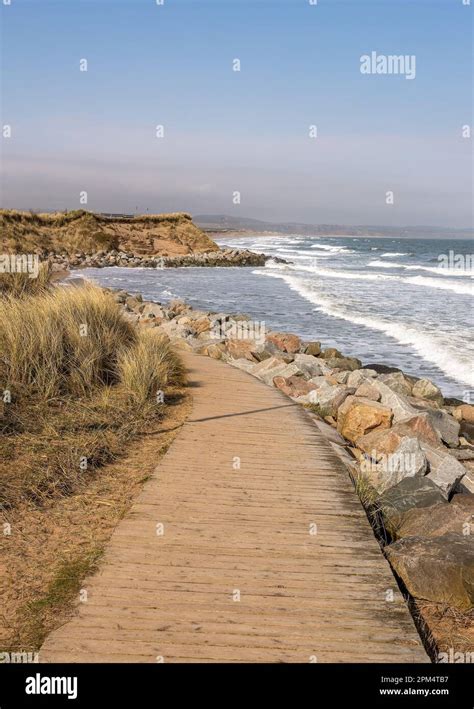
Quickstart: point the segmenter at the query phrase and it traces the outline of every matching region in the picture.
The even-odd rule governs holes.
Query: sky
[[[472,6],[465,0],[316,0],[187,0],[113,0],[10,0],[11,5],[0,5],[2,26],[2,207],[41,210],[85,208],[105,212],[151,212],[187,211],[193,214],[224,214],[276,221],[337,224],[472,226],[472,140],[463,128],[472,124]],[[374,52],[381,62],[389,55],[415,57],[415,77],[400,73],[361,73],[361,56]],[[11,137],[5,137],[5,126],[11,126]],[[88,71],[79,70],[86,58]]]

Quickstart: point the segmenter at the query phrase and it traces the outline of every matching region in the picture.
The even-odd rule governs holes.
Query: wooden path
[[[79,603],[75,617],[48,637],[39,654],[42,662],[413,662],[429,661],[390,569],[381,552],[342,463],[302,408],[280,393],[239,370],[209,358],[186,354],[194,400],[193,412],[126,517],[115,530],[98,573],[83,583],[88,593],[87,603]]]

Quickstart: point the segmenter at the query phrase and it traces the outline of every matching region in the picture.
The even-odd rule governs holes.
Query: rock
[[[327,348],[321,352],[320,357],[324,359],[344,358],[344,357],[341,352],[334,348]]]
[[[355,391],[355,396],[362,397],[375,401],[380,401],[380,394],[376,388],[371,385],[367,382],[363,382]]]
[[[192,346],[187,340],[180,338],[175,338],[173,341],[173,347],[179,350],[184,351],[194,351]]]
[[[281,350],[270,340],[266,340],[263,345],[262,350],[266,352],[272,357],[276,357],[286,362],[287,363],[291,363],[294,359],[295,354],[285,352]]]
[[[175,316],[184,312],[189,309],[187,305],[184,301],[175,299],[171,301],[168,306],[168,310]]]
[[[366,382],[371,380],[376,374],[374,370],[364,369],[359,369],[352,371],[348,374],[347,383],[348,386],[357,388],[357,387]]]
[[[392,412],[388,408],[377,402],[367,399],[352,396],[348,396],[338,411],[337,429],[341,435],[352,442],[356,441],[362,436],[375,429],[385,429],[390,427],[392,419]]]
[[[462,405],[455,407],[453,411],[453,415],[456,419],[458,422],[465,421],[469,423],[474,424],[474,406],[467,404],[462,404]]]
[[[128,296],[125,301],[125,305],[132,311],[138,311],[138,309],[141,305],[141,301],[140,301],[136,298],[132,296]]]
[[[474,424],[469,422],[465,420],[462,420],[460,426],[460,435],[464,437],[469,443],[474,444]]]
[[[413,536],[430,537],[441,536],[448,533],[465,534],[474,534],[474,495],[464,494],[454,495],[451,504],[437,505],[433,508],[413,508],[404,513],[398,528],[394,530],[396,539]]]
[[[323,417],[330,416],[335,416],[339,408],[347,397],[355,392],[354,390],[341,385],[331,385],[326,383],[325,385],[313,390],[310,395],[310,400],[313,405],[318,407],[318,414]]]
[[[421,445],[426,444],[434,448],[438,448],[445,450],[436,431],[431,425],[430,421],[426,415],[420,415],[409,419],[405,422],[393,425],[389,430],[373,431],[358,439],[357,444],[364,452],[373,456],[373,450],[381,455],[393,453],[400,443],[403,437],[415,437],[419,440]]]
[[[459,482],[456,488],[456,492],[474,494],[474,467],[472,468],[466,468],[466,472]],[[469,463],[465,464],[469,466]]]
[[[442,410],[433,410],[427,413],[430,421],[430,422],[441,438],[448,446],[457,447],[459,443],[460,424],[454,417]]]
[[[228,339],[226,343],[226,349],[231,358],[238,359],[245,358],[255,363],[256,359],[253,354],[256,347],[255,341],[242,339]]]
[[[362,367],[364,370],[365,368],[374,370],[379,374],[387,374],[397,372],[402,372],[399,368],[394,367],[383,364],[375,363],[367,364]]]
[[[361,368],[361,364],[360,360],[350,357],[345,358],[324,358],[326,363],[331,369],[348,370],[353,371]]]
[[[404,478],[396,485],[381,495],[377,501],[377,506],[381,511],[386,522],[390,522],[391,525],[399,526],[403,514],[410,509],[415,508],[432,507],[439,504],[448,504],[445,498],[438,487],[430,480],[425,476],[414,476]]]
[[[315,387],[315,385],[299,376],[293,376],[285,378],[277,375],[273,380],[273,384],[287,395],[293,398],[297,398],[309,394]]]
[[[311,355],[305,354],[295,354],[293,362],[299,367],[302,372],[310,377],[320,376],[329,373],[330,371],[329,367],[322,360],[318,359]]]
[[[446,449],[435,448],[423,443],[423,448],[427,456],[430,467],[430,471],[427,476],[431,480],[442,490],[447,498],[457,486],[465,474],[466,470],[463,465],[447,452]]]
[[[410,405],[406,397],[393,391],[390,387],[378,378],[373,380],[373,385],[379,392],[381,396],[381,401],[383,405],[389,407],[393,412],[393,419],[394,423],[405,420],[417,414],[416,409]]]
[[[229,364],[233,366],[249,373],[255,376],[255,364],[246,359],[230,359]]]
[[[474,545],[471,537],[450,533],[439,537],[430,538],[410,537],[399,540],[386,548],[387,557],[394,570],[403,581],[410,594],[416,598],[449,605],[464,611],[470,611],[474,605]]]
[[[387,531],[392,537],[396,536],[397,530],[403,522],[404,514],[409,510],[415,508],[428,508],[432,510],[439,505],[448,505],[446,498],[435,484],[425,476],[414,476],[404,478],[396,485],[386,491],[376,500],[375,505]]]
[[[285,378],[298,374],[299,370],[297,366],[292,364],[288,364],[281,360],[280,359],[271,357],[259,363],[254,366],[254,374],[267,384],[272,385],[274,377],[281,376]]]
[[[336,383],[344,384],[348,383],[349,375],[350,377],[351,372],[347,371],[339,371],[332,374],[332,375]]]
[[[420,379],[416,381],[412,389],[412,395],[415,397],[428,400],[432,400],[441,405],[443,404],[443,397],[440,389],[428,379]]]
[[[410,396],[412,393],[412,388],[413,386],[410,380],[401,372],[391,372],[393,373],[381,374],[379,377],[379,381],[383,382],[387,386],[393,391],[404,396]]]
[[[299,352],[301,345],[301,341],[299,337],[293,334],[271,332],[266,335],[266,340],[274,344],[281,351],[293,354]]]
[[[194,321],[192,326],[197,335],[210,331],[211,327],[211,321],[205,317],[198,320]]]
[[[334,427],[328,424],[310,412],[309,415],[312,419],[315,424],[324,436],[327,439],[331,442],[337,444],[341,446],[345,446],[346,442],[344,438],[336,431]]]
[[[214,359],[222,359],[225,351],[225,345],[222,343],[218,343],[216,344],[211,344],[204,347],[199,351],[199,353],[210,357]]]
[[[361,465],[361,471],[369,480],[378,493],[381,494],[398,484],[402,480],[407,477],[422,476],[426,473],[428,466],[427,459],[416,438],[404,437],[395,452],[382,457],[379,463],[373,463],[370,461],[364,461]]]
[[[450,449],[450,454],[460,462],[474,460],[474,448],[470,447],[466,447],[454,449]]]
[[[313,342],[308,342],[304,348],[304,354],[310,355],[316,357],[320,355],[321,351],[321,343],[317,341],[311,341]]]

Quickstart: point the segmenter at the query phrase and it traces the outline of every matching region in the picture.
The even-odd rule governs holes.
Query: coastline
[[[167,336],[174,347],[224,361],[277,388],[305,410],[344,463],[386,558],[406,596],[421,634],[431,645],[431,656],[438,657],[454,647],[456,652],[470,652],[474,646],[474,599],[468,585],[474,562],[470,536],[474,531],[474,407],[456,399],[444,399],[440,390],[431,382],[406,375],[399,369],[382,365],[365,366],[357,358],[344,355],[334,348],[322,349],[318,341],[305,341],[291,333],[261,331],[261,325],[244,314],[234,315],[196,310],[181,300],[165,304],[144,300],[141,295],[114,290],[114,297],[122,306],[128,318],[140,328],[153,328]]]

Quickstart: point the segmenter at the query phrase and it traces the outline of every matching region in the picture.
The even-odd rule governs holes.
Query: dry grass
[[[10,295],[16,298],[34,295],[42,295],[49,291],[53,275],[52,268],[49,261],[40,265],[37,277],[32,278],[26,273],[0,273],[0,296]]]
[[[167,253],[178,252],[207,251],[218,250],[217,245],[193,223],[190,215],[185,213],[175,213],[151,215],[139,215],[132,217],[108,217],[83,210],[76,210],[71,212],[42,214],[12,210],[0,210],[0,250],[7,253],[40,253],[44,255],[51,252],[65,254],[72,256],[78,252],[91,254],[101,251],[121,250],[156,254],[165,249]]]
[[[157,396],[157,392],[184,383],[183,368],[167,340],[151,331],[140,333],[124,316],[120,307],[109,294],[93,286],[83,288],[57,287],[39,295],[3,296],[0,300],[0,392],[4,393],[0,412],[0,504],[7,510],[28,499],[41,506],[48,497],[69,494],[94,470],[113,460],[124,452],[127,443],[148,425],[162,416],[165,404]]]
[[[179,385],[184,383],[184,369],[182,363],[167,342],[155,334],[153,330],[145,330],[134,348],[123,351],[119,359],[118,366],[120,381],[132,400],[138,405],[142,405],[157,395],[169,384]]]
[[[191,400],[180,388],[167,391],[167,405],[159,422],[148,422],[145,435],[141,435],[131,442],[116,461],[91,471],[81,480],[72,494],[45,498],[41,506],[26,500],[16,509],[0,511],[0,522],[11,523],[12,531],[10,536],[0,535],[0,555],[3,566],[0,576],[0,594],[2,601],[0,616],[0,651],[29,651],[38,650],[47,634],[64,623],[73,613],[79,590],[88,586],[84,578],[91,574],[99,562],[102,552],[117,524],[128,510],[145,482],[153,473],[159,459],[166,451],[181,427],[191,407]]]

